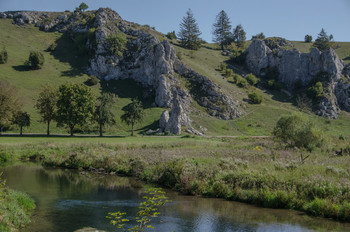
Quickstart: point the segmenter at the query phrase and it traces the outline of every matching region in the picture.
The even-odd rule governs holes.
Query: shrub
[[[248,94],[248,96],[250,103],[255,104],[261,104],[263,100],[263,96],[255,92]]]
[[[234,72],[233,70],[228,68],[228,69],[225,70],[225,75],[223,75],[227,78],[233,76]]]
[[[3,48],[3,49],[0,53],[0,64],[4,64],[7,63],[8,58],[8,54],[5,48]]]
[[[167,38],[171,40],[175,39],[176,41],[177,37],[175,31],[171,31],[173,32],[168,32],[166,35]]]
[[[227,65],[226,64],[222,62],[221,64],[220,62],[219,69],[221,71],[225,71],[227,67]]]
[[[176,54],[178,58],[178,59],[182,60],[182,52],[180,51],[176,53]]]
[[[237,86],[242,87],[246,87],[248,84],[247,80],[242,77],[238,75],[233,78],[235,78],[235,82]]]
[[[295,113],[295,114],[283,116],[279,119],[273,131],[273,135],[279,140],[288,144],[293,147],[304,148],[312,151],[315,147],[320,147],[324,141],[324,137],[321,131],[317,129],[311,121],[300,113]]]
[[[43,65],[45,60],[44,61],[44,57],[42,53],[40,52],[35,51],[31,51],[29,56],[28,61],[29,66],[33,69],[41,69]]]
[[[259,82],[259,80],[256,76],[251,73],[250,73],[246,75],[245,78],[249,84],[254,86],[255,85]]]
[[[309,88],[307,92],[309,97],[313,99],[317,99],[323,96],[323,93],[324,91],[322,82],[319,81],[314,84],[314,85]]]
[[[230,60],[231,62],[236,64],[243,65],[245,64],[246,54],[243,49],[236,48],[238,49],[233,49],[232,51],[232,55],[230,56]]]
[[[51,52],[49,51],[55,51],[56,47],[56,43],[52,43],[52,45],[51,43],[47,49],[47,51]]]
[[[99,83],[99,79],[95,76],[93,75],[89,77],[89,79],[84,83],[87,84],[89,86],[93,86],[98,84]]]
[[[110,55],[122,56],[123,52],[125,49],[127,40],[125,34],[121,33],[117,34],[106,37],[105,42],[106,45]]]
[[[308,35],[305,35],[304,41],[307,43],[311,43],[312,41],[312,36],[307,34]]]

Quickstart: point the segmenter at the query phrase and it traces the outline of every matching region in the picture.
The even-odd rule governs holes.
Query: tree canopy
[[[111,55],[122,56],[123,52],[125,49],[127,40],[125,34],[121,33],[119,33],[115,35],[110,35],[105,38],[105,43],[110,54]]]
[[[222,51],[224,48],[224,46],[229,44],[231,39],[231,30],[232,26],[231,26],[229,17],[228,16],[224,10],[221,10],[216,17],[215,21],[213,25],[213,33],[212,31],[213,37],[213,41],[219,43],[221,47]]]
[[[129,104],[123,109],[126,112],[121,116],[121,120],[128,124],[129,126],[131,123],[132,127],[132,132],[131,134],[133,137],[134,133],[134,124],[137,122],[143,121],[142,120],[144,116],[144,111],[142,105],[142,104],[139,99],[135,98],[133,98],[131,103]]]
[[[41,116],[42,121],[47,123],[47,135],[50,135],[50,122],[54,120],[55,120],[56,116],[57,110],[58,92],[56,88],[46,85],[44,85],[40,93],[37,100],[35,106]]]
[[[178,37],[182,46],[189,49],[196,50],[200,48],[201,40],[199,36],[201,35],[198,25],[190,8],[188,10],[183,18],[181,23],[180,24],[180,30],[178,34]]]
[[[30,115],[26,112],[19,111],[15,113],[13,121],[13,124],[18,125],[20,128],[20,135],[22,136],[23,127],[27,127],[30,126]]]
[[[82,125],[86,124],[88,120],[92,118],[94,110],[95,98],[91,91],[91,89],[86,86],[79,84],[64,84],[59,87],[59,94],[57,104],[57,121],[59,126],[65,125],[69,127],[71,136],[73,136],[73,130],[76,125]]]
[[[94,115],[94,119],[98,124],[99,126],[100,136],[103,136],[103,128],[106,124],[110,125],[114,125],[116,123],[115,119],[115,115],[112,110],[112,105],[116,102],[117,98],[114,94],[108,93],[102,93],[100,97],[98,97],[96,102]]]
[[[20,109],[21,105],[19,99],[18,101],[17,93],[17,89],[8,82],[4,80],[0,80],[0,131],[1,133],[2,129],[10,124],[17,110]]]
[[[88,5],[86,3],[82,2],[79,6],[78,9],[82,11],[84,11],[88,9]]]
[[[246,47],[245,46],[246,38],[246,33],[243,28],[241,24],[237,25],[235,29],[233,31],[233,40],[237,45],[237,47],[242,48]]]
[[[331,39],[333,39],[333,34],[332,37],[328,36],[325,30],[322,28],[321,32],[318,35],[317,39],[315,41],[313,46],[317,48],[321,51],[325,51],[329,49],[331,46]]]

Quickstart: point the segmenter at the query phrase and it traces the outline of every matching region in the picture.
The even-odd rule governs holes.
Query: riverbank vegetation
[[[43,138],[30,138],[30,143],[19,141],[15,144],[0,145],[0,159],[8,161],[20,159],[25,160],[36,160],[46,166],[78,169],[82,171],[94,171],[109,174],[117,174],[137,177],[144,181],[173,189],[185,194],[198,195],[209,197],[216,197],[255,204],[263,207],[293,209],[300,210],[312,215],[325,217],[350,222],[350,154],[350,148],[345,139],[332,139],[327,143],[332,145],[316,148],[311,152],[288,148],[273,141],[269,138],[201,138],[186,136],[185,137],[153,138],[104,138],[86,138],[65,143],[69,138],[56,138],[57,142]],[[341,150],[343,155],[334,155],[334,151],[330,147]]]
[[[27,194],[12,190],[5,187],[5,181],[1,179],[1,172],[0,175],[0,231],[4,232],[8,232],[17,230],[27,225],[30,221],[30,217],[35,207],[34,200],[27,195]],[[0,163],[4,160],[0,158]]]

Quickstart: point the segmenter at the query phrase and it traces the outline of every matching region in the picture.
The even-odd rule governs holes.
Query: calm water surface
[[[32,219],[32,223],[22,231],[29,232],[69,232],[85,227],[92,227],[107,231],[116,231],[106,218],[107,212],[125,212],[129,215],[136,215],[139,203],[142,202],[142,196],[145,186],[140,182],[132,178],[87,174],[83,175],[76,171],[57,169],[47,169],[35,164],[23,164],[4,168],[4,176],[7,180],[7,185],[14,189],[26,192],[35,199],[37,207]],[[156,228],[152,231],[170,232],[174,231],[179,232],[219,232],[240,231],[244,232],[255,231],[284,231],[288,232],[309,231],[350,231],[350,224],[335,222],[331,220],[309,217],[302,213],[288,210],[277,210],[260,208],[245,204],[223,200],[184,196],[168,191],[166,195],[173,201],[161,209],[161,216],[153,220],[151,224]]]

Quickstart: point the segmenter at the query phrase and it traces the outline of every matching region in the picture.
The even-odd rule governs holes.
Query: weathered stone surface
[[[264,76],[268,68],[273,67],[277,67],[279,74],[278,80],[284,84],[287,89],[293,89],[296,81],[300,81],[303,86],[307,86],[314,77],[320,73],[326,73],[330,79],[324,80],[323,84],[327,86],[325,90],[324,98],[322,98],[316,113],[325,117],[336,118],[340,111],[339,106],[348,111],[350,110],[346,107],[349,96],[348,92],[343,89],[344,85],[339,83],[343,80],[341,80],[341,75],[348,76],[349,72],[344,66],[344,62],[338,57],[333,49],[324,52],[320,52],[317,48],[313,48],[310,53],[302,53],[295,49],[292,50],[283,48],[284,45],[274,43],[273,45],[264,43],[267,41],[259,40],[253,40],[251,44],[247,50],[246,63],[249,69],[257,76]]]
[[[95,28],[96,46],[91,41],[87,41],[86,47],[95,53],[87,69],[88,73],[104,80],[119,79],[124,79],[128,78],[133,79],[144,87],[149,88],[156,98],[153,105],[160,107],[165,107],[171,109],[168,114],[163,112],[160,122],[160,128],[173,134],[179,134],[183,126],[192,129],[190,116],[191,110],[190,104],[193,98],[201,105],[208,108],[210,115],[224,119],[230,119],[241,116],[244,112],[239,109],[239,103],[235,101],[229,96],[223,93],[219,86],[213,83],[210,79],[195,72],[184,65],[176,56],[175,50],[166,39],[159,42],[158,38],[140,29],[139,25],[128,22],[122,19],[119,14],[108,8],[102,8],[98,10],[90,12],[95,14],[94,20],[84,24],[82,22],[82,17],[86,23],[89,20],[88,15],[77,11],[73,13],[69,12],[59,13],[22,11],[19,12],[7,12],[3,14],[7,17],[12,13],[14,18],[14,22],[18,24],[31,23],[45,31],[56,31],[67,32],[71,34],[75,32],[88,32],[91,27]],[[120,33],[125,33],[128,37],[128,41],[125,50],[121,56],[110,54],[106,45],[105,40],[109,35],[114,35]],[[190,93],[186,90],[180,87],[178,75],[182,75],[195,86],[195,90],[191,88]],[[193,132],[197,131],[193,128]]]
[[[169,120],[169,114],[168,110],[164,110],[161,115],[159,121],[159,126],[162,132],[164,132]]]

